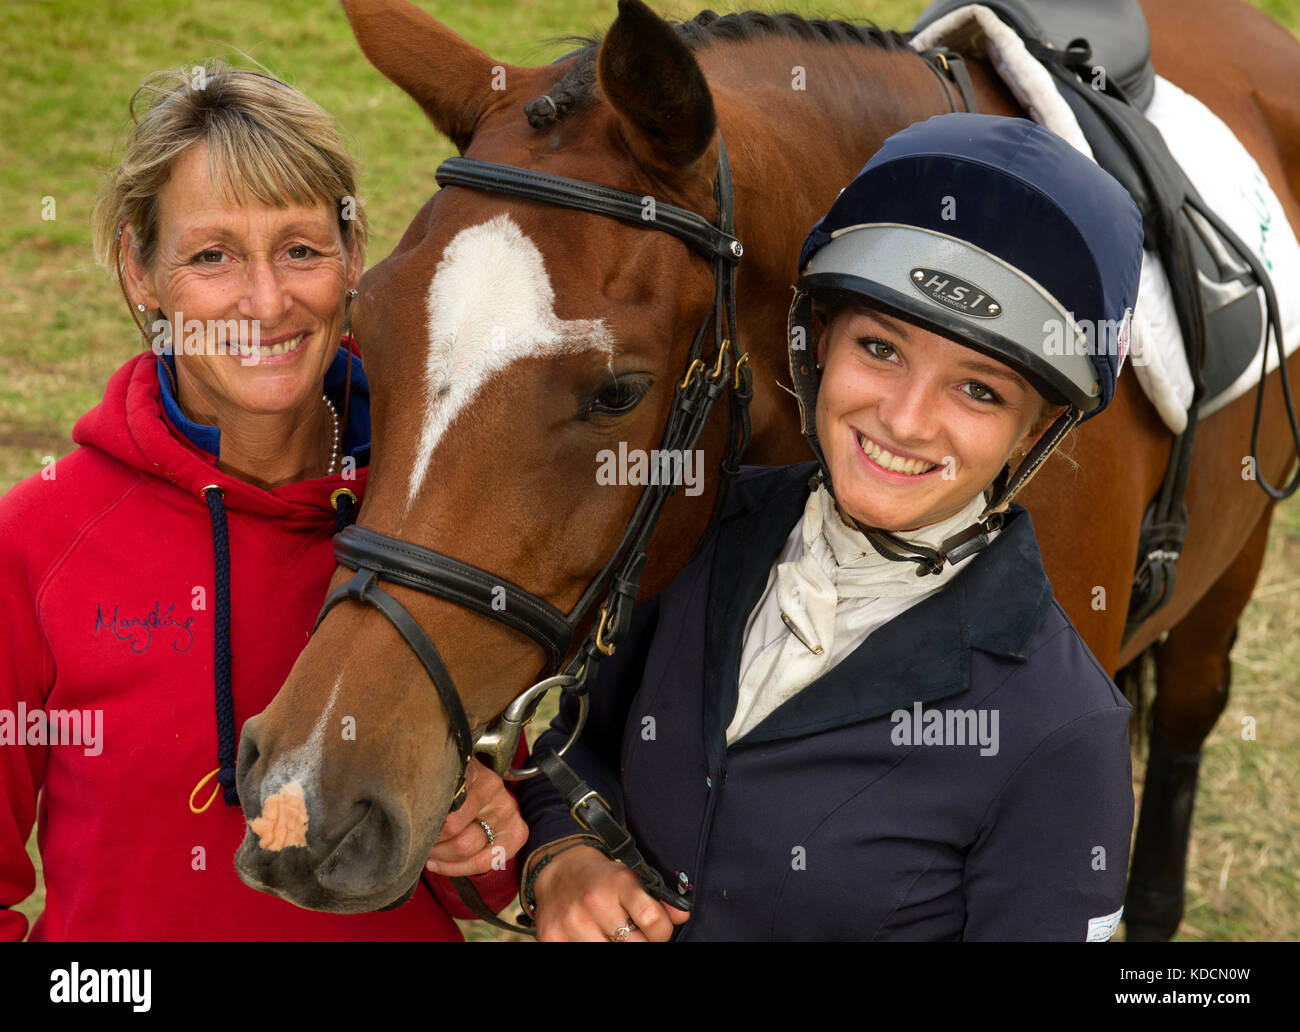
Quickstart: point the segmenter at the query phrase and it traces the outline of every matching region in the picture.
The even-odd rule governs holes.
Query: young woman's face
[[[1063,408],[1046,409],[1041,395],[1010,367],[920,327],[869,309],[847,308],[835,312],[818,342],[818,356],[822,369],[817,408],[817,430],[840,508],[863,525],[894,532],[915,530],[954,515],[986,489],[1016,449],[1028,450]]]

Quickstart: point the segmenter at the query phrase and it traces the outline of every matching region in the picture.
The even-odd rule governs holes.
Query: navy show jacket
[[[736,705],[743,630],[791,529],[802,515],[816,463],[777,468],[747,467],[732,488],[716,531],[661,596],[636,608],[631,633],[603,665],[591,693],[592,715],[567,759],[628,823],[645,857],[672,884],[687,884],[694,910],[674,938],[707,940],[988,939],[1084,940],[1122,907],[1133,811],[1127,724],[1130,708],[1051,596],[1027,510],[1015,504],[994,543],[966,564],[945,588],[876,630],[848,655],[728,748],[725,735]],[[519,799],[531,833],[528,850],[581,830],[550,783],[540,777],[522,784]],[[577,712],[567,700],[538,747],[560,747]]]

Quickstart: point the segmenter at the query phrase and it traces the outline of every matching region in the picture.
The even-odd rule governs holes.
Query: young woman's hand
[[[466,769],[467,793],[464,805],[448,815],[441,834],[430,853],[426,867],[432,873],[453,877],[481,874],[504,867],[505,862],[514,856],[527,840],[528,830],[514,797],[497,774],[473,758]]]
[[[540,941],[667,941],[674,926],[686,921],[690,914],[659,902],[645,892],[639,879],[624,865],[609,859],[594,847],[576,846],[555,857],[539,874],[533,887],[537,936]],[[631,928],[624,938],[618,938],[621,928]]]

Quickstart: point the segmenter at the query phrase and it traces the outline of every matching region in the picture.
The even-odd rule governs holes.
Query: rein
[[[467,765],[475,752],[487,755],[494,770],[511,781],[536,776],[542,767],[513,768],[512,762],[523,730],[546,691],[556,686],[579,698],[579,716],[571,736],[558,753],[548,753],[544,765],[553,781],[570,768],[557,758],[569,749],[586,723],[588,691],[599,665],[627,634],[646,559],[646,549],[673,484],[648,484],[613,554],[567,614],[519,586],[450,556],[355,525],[344,528],[333,540],[337,560],[357,573],[327,597],[312,633],[335,606],[346,600],[374,606],[391,622],[421,662],[446,711],[461,764],[452,810],[465,802]],[[735,270],[744,248],[733,234],[734,198],[728,155],[720,134],[718,169],[713,185],[718,214],[716,225],[693,212],[665,203],[656,204],[654,219],[645,219],[641,196],[615,188],[515,167],[459,157],[445,160],[434,173],[437,184],[471,187],[606,216],[676,235],[713,264],[714,300],[693,339],[684,374],[677,385],[659,452],[684,452],[694,449],[717,399],[731,386],[731,418],[726,456],[710,529],[720,513],[729,479],[735,476],[751,433],[748,406],[753,391],[747,355],[731,356],[736,336]],[[548,676],[517,695],[494,726],[473,737],[465,708],[436,646],[407,609],[379,585],[385,580],[463,605],[529,637],[546,651]],[[601,837],[642,879],[651,895],[687,910],[691,903],[663,884],[661,876],[640,859],[624,830],[598,812],[605,802],[589,789],[581,802],[570,808],[577,821]],[[578,629],[602,597],[598,621],[567,662]],[[707,361],[702,350],[710,322],[714,329],[714,354]],[[499,921],[483,907],[480,916],[502,927],[520,930]],[[605,841],[621,831],[625,842]],[[507,605],[498,605],[503,590]]]

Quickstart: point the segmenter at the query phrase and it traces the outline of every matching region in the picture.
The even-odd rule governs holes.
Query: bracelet
[[[537,879],[541,872],[553,859],[574,848],[581,846],[590,846],[604,852],[603,843],[593,836],[576,836],[561,846],[545,854],[535,863],[530,859],[527,873],[520,896],[520,901],[527,916],[531,919],[535,918],[536,902],[533,891]]]

